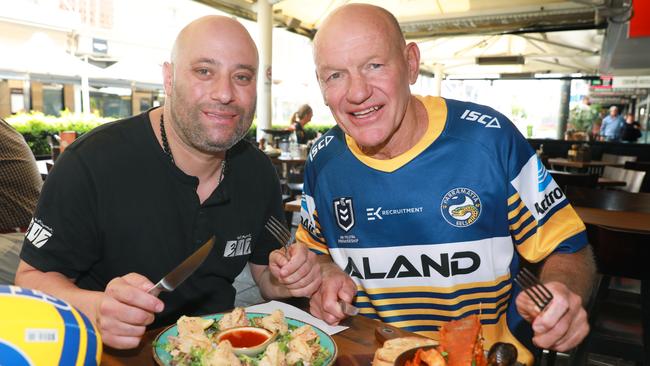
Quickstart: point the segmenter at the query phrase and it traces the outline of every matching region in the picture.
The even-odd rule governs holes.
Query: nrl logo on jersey
[[[487,128],[500,128],[500,124],[497,118],[492,116],[475,111],[473,111],[466,109],[460,118],[468,121],[477,122],[484,125]]]
[[[334,213],[336,220],[338,226],[343,230],[347,232],[354,226],[355,222],[353,206],[352,198],[348,197],[343,197],[336,199],[333,203]]]

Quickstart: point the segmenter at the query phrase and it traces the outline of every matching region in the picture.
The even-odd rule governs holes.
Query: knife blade
[[[204,262],[214,245],[215,237],[213,236],[198,249],[175,268],[161,279],[155,286],[148,290],[148,293],[152,293],[156,289],[163,291],[171,292],[184,281]]]

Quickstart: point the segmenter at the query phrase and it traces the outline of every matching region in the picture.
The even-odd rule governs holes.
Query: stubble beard
[[[173,124],[180,137],[186,143],[200,151],[211,154],[223,152],[229,149],[244,137],[251,125],[255,111],[256,100],[254,99],[248,109],[248,114],[243,107],[225,105],[217,103],[207,105],[204,103],[196,105],[187,102],[181,93],[177,92],[170,102],[170,111],[173,118]],[[217,138],[211,138],[205,126],[200,122],[203,109],[227,111],[236,113],[238,116],[234,130],[221,126],[217,126],[219,133]]]

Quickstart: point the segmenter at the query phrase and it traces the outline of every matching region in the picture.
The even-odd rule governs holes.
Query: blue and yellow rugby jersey
[[[390,160],[376,160],[363,155],[355,143],[336,127],[319,139],[311,149],[306,167],[300,226],[296,237],[318,253],[327,254],[354,279],[358,287],[355,303],[365,315],[408,330],[437,338],[438,327],[449,320],[480,313],[487,348],[497,341],[511,342],[519,348],[520,361],[531,364],[531,326],[517,314],[513,299],[519,290],[512,287],[512,277],[518,272],[520,255],[532,262],[538,262],[552,252],[575,252],[587,244],[584,226],[528,143],[505,116],[486,106],[434,97],[417,98],[425,104],[429,118],[429,126],[423,138],[410,150]]]

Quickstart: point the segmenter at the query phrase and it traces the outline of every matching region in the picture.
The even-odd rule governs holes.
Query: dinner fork
[[[291,233],[282,222],[273,216],[270,217],[266,224],[265,223],[265,227],[283,246],[285,251],[285,255],[289,256],[288,255],[288,247],[291,243],[292,235]],[[341,309],[346,315],[351,316],[357,315],[359,313],[359,309],[352,305],[347,303],[342,300],[339,300],[339,304],[341,307]]]
[[[525,292],[529,297],[541,311],[550,303],[553,298],[552,293],[540,282],[538,278],[534,275],[526,268],[522,268],[516,276],[514,280]]]
[[[282,245],[284,249],[286,255],[288,255],[288,248],[291,243],[292,235],[291,233],[283,223],[274,216],[270,216],[269,220],[266,222],[265,227]]]

